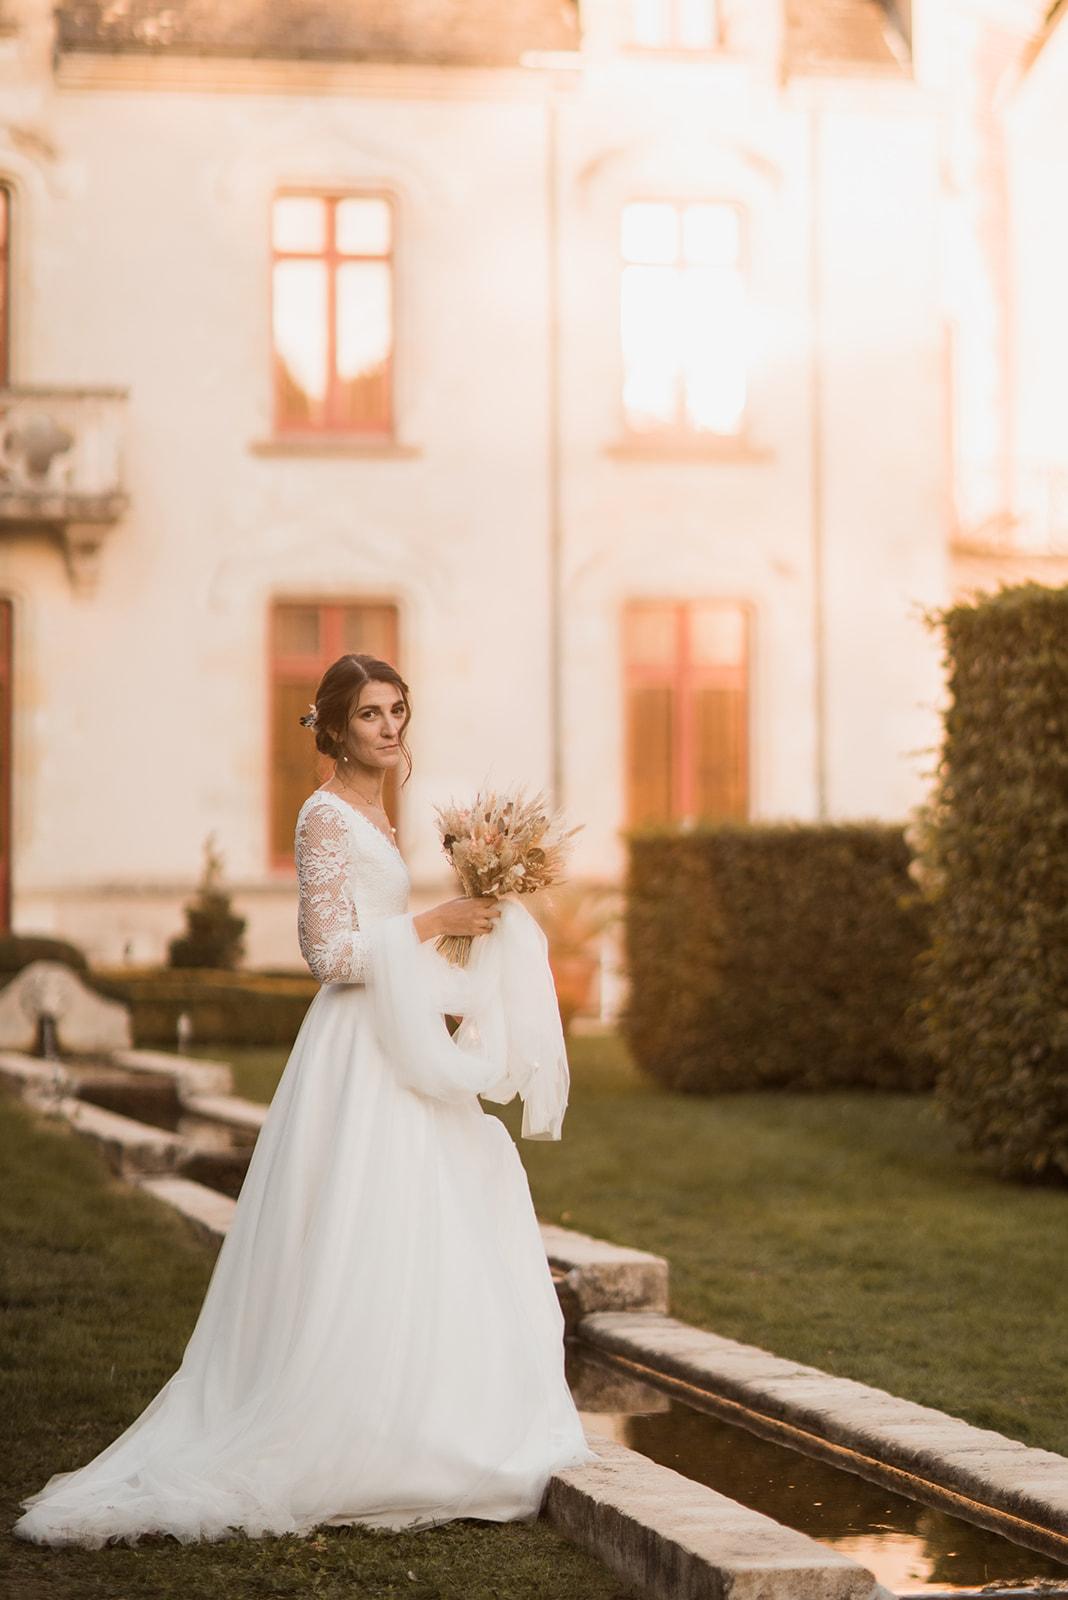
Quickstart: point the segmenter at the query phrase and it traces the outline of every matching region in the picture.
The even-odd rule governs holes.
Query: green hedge
[[[285,976],[203,969],[172,969],[132,972],[126,969],[105,969],[92,973],[94,988],[129,1005],[135,1044],[175,1046],[177,1017],[186,1011],[192,1019],[194,1043],[210,1045],[291,1045],[318,986],[314,979],[300,975]]]
[[[87,967],[87,961],[81,950],[64,940],[42,935],[8,933],[0,935],[0,983],[34,961],[43,960],[59,962],[83,973]]]
[[[630,844],[625,937],[631,991],[622,1024],[629,1046],[643,1069],[669,1087],[698,1092],[766,1087],[814,1089],[845,1085],[910,1089],[930,1087],[934,1067],[921,1048],[912,1000],[916,964],[926,941],[926,908],[909,877],[909,853],[901,828],[874,823],[849,825],[727,825],[686,832],[633,834]]]
[[[938,787],[924,859],[932,889],[932,947],[924,965],[924,1028],[939,1069],[939,1099],[969,1142],[1007,1176],[1068,1179],[1068,587],[1052,589],[1029,583],[936,614],[943,628],[950,695]]]

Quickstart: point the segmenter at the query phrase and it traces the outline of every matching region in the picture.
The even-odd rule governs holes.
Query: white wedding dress
[[[325,1522],[411,1530],[462,1517],[501,1521],[536,1517],[551,1473],[593,1459],[563,1373],[563,1326],[521,1160],[508,1130],[477,1099],[523,1096],[525,1136],[558,1138],[568,1086],[558,1015],[535,923],[509,901],[492,933],[475,940],[468,970],[449,967],[411,927],[408,872],[393,841],[339,796],[319,789],[303,805],[297,824],[300,947],[322,987],[306,1015],[255,1147],[232,1223],[179,1369],[127,1430],[83,1468],[55,1476],[28,1500],[14,1532],[37,1543],[91,1546],[161,1531],[185,1541],[306,1532]],[[464,1024],[451,1040],[441,1011],[464,1007]]]

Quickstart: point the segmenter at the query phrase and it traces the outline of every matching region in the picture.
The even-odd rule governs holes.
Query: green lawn
[[[214,1252],[194,1240],[183,1221],[154,1201],[111,1179],[98,1157],[65,1128],[46,1122],[0,1096],[0,1259],[3,1263],[0,1369],[3,1385],[0,1430],[0,1595],[18,1600],[310,1600],[368,1600],[402,1595],[408,1600],[617,1600],[626,1592],[617,1581],[542,1522],[496,1525],[465,1520],[411,1535],[348,1529],[326,1529],[307,1540],[284,1538],[187,1547],[165,1538],[91,1551],[41,1549],[15,1539],[9,1532],[23,1496],[40,1488],[52,1473],[78,1466],[113,1439],[144,1406],[178,1364],[207,1283]]]
[[[1068,1191],[1014,1186],[992,1178],[958,1150],[927,1097],[870,1093],[736,1094],[711,1099],[668,1093],[644,1082],[613,1039],[576,1038],[571,1047],[573,1087],[561,1143],[519,1142],[540,1217],[668,1256],[672,1267],[672,1312],[685,1320],[953,1412],[1033,1443],[1068,1453],[1068,1387],[1063,1378],[1068,1318]],[[237,1064],[243,1094],[268,1099],[285,1057],[277,1052],[250,1052]],[[515,1105],[503,1113],[514,1136],[519,1128]]]

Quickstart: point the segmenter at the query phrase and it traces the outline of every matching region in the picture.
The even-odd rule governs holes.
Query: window
[[[741,432],[746,402],[749,337],[747,291],[743,267],[742,220],[738,207],[727,203],[644,201],[625,205],[622,217],[621,327],[623,364],[623,404],[627,429],[635,434],[737,435]]]
[[[315,751],[314,734],[298,721],[309,708],[325,669],[346,652],[368,653],[390,662],[397,660],[398,622],[397,606],[387,601],[323,603],[312,601],[286,601],[273,606],[270,629],[271,717],[270,816],[269,827],[271,864],[278,869],[293,867],[293,837],[297,813],[307,795],[330,775],[334,765]],[[384,801],[393,824],[399,827],[397,812],[398,780],[395,769],[387,774]]]
[[[384,195],[291,195],[276,196],[273,206],[272,324],[276,431],[388,435],[392,429],[393,304],[393,206]]]
[[[710,49],[716,44],[718,28],[716,0],[632,0],[633,43],[650,48]]]
[[[676,821],[745,819],[748,814],[748,619],[745,607],[728,601],[638,601],[627,606],[624,619],[627,822],[629,826]]]
[[[7,385],[11,380],[10,343],[11,231],[11,190],[0,183],[0,385]]]
[[[13,716],[12,710],[14,665],[13,648],[13,601],[0,597],[0,931],[8,931],[11,925],[12,795]]]

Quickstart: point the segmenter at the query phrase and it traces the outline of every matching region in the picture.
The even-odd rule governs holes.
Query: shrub
[[[231,969],[237,966],[243,953],[243,936],[247,922],[233,913],[228,892],[221,887],[222,859],[214,847],[213,836],[209,834],[204,847],[204,867],[196,898],[185,907],[187,926],[185,934],[169,942],[169,957],[171,966],[179,968]]]
[[[699,1092],[767,1087],[813,1089],[847,1085],[902,1089],[930,1087],[934,1067],[922,1050],[911,1007],[915,967],[926,938],[926,907],[908,877],[909,855],[901,828],[875,823],[848,825],[723,825],[684,833],[634,834],[630,840],[625,934],[630,990],[622,1028],[642,1069],[670,1087]]]
[[[66,941],[48,936],[12,933],[0,935],[0,983],[34,961],[45,960],[57,962],[67,965],[80,972],[86,972],[88,961],[80,949]]]
[[[1025,584],[932,615],[943,631],[950,694],[936,797],[929,811],[921,863],[931,887],[932,944],[922,966],[924,1032],[939,1069],[938,1099],[969,1142],[1007,1176],[1068,1179],[1068,589]]]
[[[175,1046],[178,1015],[186,1012],[192,1021],[193,1039],[199,1045],[291,1045],[319,985],[309,976],[277,976],[198,969],[194,971],[105,969],[93,973],[94,987],[130,1006],[133,1037],[137,1046]]]

